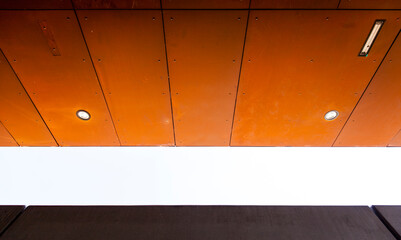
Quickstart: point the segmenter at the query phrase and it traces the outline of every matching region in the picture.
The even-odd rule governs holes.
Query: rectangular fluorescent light
[[[366,57],[371,49],[374,42],[385,21],[386,20],[376,20],[364,45],[362,49],[359,54],[359,56],[363,56]]]

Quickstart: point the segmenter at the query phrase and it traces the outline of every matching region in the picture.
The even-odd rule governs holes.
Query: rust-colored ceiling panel
[[[181,146],[200,145],[209,145],[213,146],[228,145],[230,136],[235,99],[235,95],[238,79],[245,33],[247,15],[248,11],[244,10],[228,11],[210,10],[212,11],[165,11],[164,15],[166,31],[167,50],[172,92],[174,118],[175,124],[176,143]]]
[[[251,0],[251,9],[336,9],[338,5],[339,1],[340,0]]]
[[[331,146],[339,132],[400,29],[400,23],[396,20],[401,14],[395,11],[331,11],[251,11],[238,96],[233,132],[232,145],[238,146]],[[357,57],[376,19],[387,19],[368,57]],[[331,110],[337,110],[340,116],[333,121],[324,120],[324,114]]]
[[[160,0],[72,0],[74,4],[74,8],[79,9],[160,9]]]
[[[16,141],[22,146],[57,146],[54,140],[40,116],[13,71],[2,53],[0,51],[0,120],[7,128],[13,136]]]
[[[167,70],[161,11],[156,10],[134,11],[109,11],[105,10],[95,11],[77,11],[92,56],[95,60],[94,64],[103,87],[122,145],[174,145],[174,138]]]
[[[0,11],[0,46],[30,96],[59,144],[63,146],[114,145],[120,145],[95,73],[81,32],[73,11]],[[87,121],[77,119],[76,112],[81,109],[89,111],[92,117]]]
[[[399,35],[381,65],[347,123],[336,141],[335,146],[386,146],[389,144],[396,144],[397,138],[394,143],[391,141],[401,128],[401,81],[400,77],[401,73],[401,38]]]
[[[388,146],[394,146],[401,147],[401,127],[400,129],[396,135],[390,142]]]
[[[163,9],[248,9],[249,7],[249,1],[251,0],[211,0],[213,1],[207,0],[162,0],[162,3]]]
[[[72,7],[71,0],[1,0],[0,3],[0,9],[72,9]]]
[[[401,9],[401,1],[399,0],[341,0],[341,2],[339,6],[340,9]]]
[[[0,121],[0,147],[9,146],[18,146],[18,145]]]

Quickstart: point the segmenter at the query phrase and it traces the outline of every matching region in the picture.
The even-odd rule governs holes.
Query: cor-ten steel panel
[[[341,0],[341,2],[339,6],[340,9],[401,9],[401,1],[399,0]]]
[[[122,145],[174,145],[173,129],[169,88],[161,11],[156,10],[136,11],[107,11],[89,11],[78,11],[79,19],[92,56],[94,60],[95,67],[104,90],[117,130]]]
[[[213,10],[209,11],[165,11],[164,17],[166,32],[166,40],[169,69],[172,92],[173,111],[175,124],[176,144],[181,146],[200,145],[217,146],[228,145],[230,135],[235,99],[235,95],[239,74],[240,65],[245,34],[246,20],[248,11],[237,10],[231,11]]]
[[[56,139],[61,146],[112,145],[120,145],[97,78],[94,70],[81,32],[73,11],[61,10],[57,11],[0,11],[0,46],[30,96]],[[76,116],[76,112],[82,109],[88,111],[92,116],[90,120],[81,120]],[[55,51],[60,55],[54,55]]]
[[[0,120],[13,136],[16,141],[22,146],[57,146],[54,140],[29,97],[21,84],[1,51],[0,52]]]
[[[214,1],[206,0],[162,0],[162,3],[163,9],[248,9],[249,7],[249,1],[251,0],[212,0]]]
[[[7,146],[18,146],[18,145],[0,121],[0,147]]]
[[[72,9],[72,7],[71,0],[1,0],[0,3],[0,9]]]
[[[394,11],[251,11],[247,36],[232,138],[232,145],[237,146],[331,146],[335,139],[400,29],[400,24],[397,20],[401,13]],[[368,57],[357,57],[376,19],[386,19],[386,22],[372,48]],[[339,117],[332,121],[324,120],[324,114],[331,110],[339,111]]]
[[[398,36],[380,67],[377,71],[369,86],[365,92],[338,138],[334,146],[388,146],[401,128],[401,81],[400,77],[401,73],[401,37]]]
[[[72,0],[74,4],[74,8],[77,9],[160,9],[160,0]]]
[[[251,9],[336,9],[340,0],[278,0],[251,0]]]

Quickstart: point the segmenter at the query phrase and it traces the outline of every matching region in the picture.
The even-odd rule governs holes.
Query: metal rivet
[[[177,91],[176,95],[180,94],[178,93]]]
[[[157,18],[153,17],[152,20],[155,20]]]
[[[88,20],[88,17],[85,17],[84,20]]]
[[[102,59],[98,59],[98,62],[102,61],[100,60]]]
[[[258,20],[258,17],[255,17],[255,20]]]
[[[310,62],[313,62],[315,60],[311,59]]]
[[[160,62],[162,60],[159,59],[156,61]]]
[[[87,60],[83,59],[83,63],[84,62]]]
[[[326,17],[326,20],[329,20],[329,17]]]
[[[176,62],[176,59],[174,59],[173,62]]]
[[[172,17],[170,17],[171,22],[173,20],[175,19]]]
[[[235,60],[233,60],[233,63],[235,63]]]
[[[239,18],[238,16],[237,20],[241,20],[240,16]]]
[[[13,62],[16,62],[18,60],[14,59]]]
[[[70,17],[66,17],[67,20],[70,20]]]

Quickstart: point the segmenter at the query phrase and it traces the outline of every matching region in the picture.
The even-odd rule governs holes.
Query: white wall
[[[158,147],[140,148],[121,147],[117,148],[0,148],[0,204],[44,205],[49,204],[78,205],[111,204],[136,205],[213,204],[238,205],[344,205],[401,204],[401,148],[228,148],[212,148],[206,147],[192,148]]]

